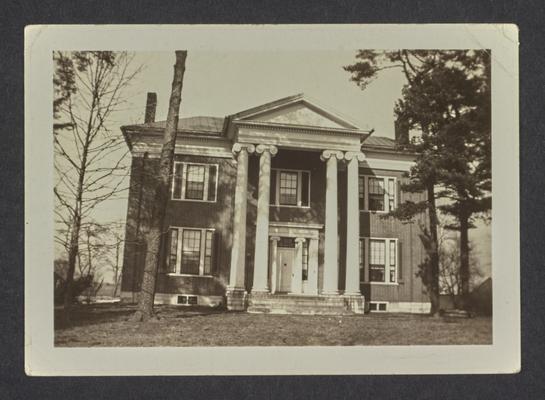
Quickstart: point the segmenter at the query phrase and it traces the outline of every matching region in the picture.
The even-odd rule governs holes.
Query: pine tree
[[[401,188],[408,192],[426,192],[427,199],[418,203],[407,201],[390,214],[401,220],[409,221],[416,215],[424,211],[428,213],[428,227],[423,227],[420,237],[428,255],[419,272],[430,296],[432,315],[439,310],[439,245],[437,233],[438,223],[438,209],[455,217],[457,223],[449,227],[460,231],[460,250],[462,286],[469,290],[469,256],[468,231],[475,214],[485,211],[490,207],[490,109],[490,61],[487,51],[411,51],[407,50],[378,52],[363,50],[357,53],[357,62],[344,68],[352,74],[352,78],[363,90],[382,70],[401,67],[407,80],[394,110],[397,120],[395,125],[406,131],[417,129],[423,134],[417,141],[398,140],[398,147],[416,152],[415,165],[408,174],[409,182]],[[445,205],[436,206],[437,199],[448,199]]]

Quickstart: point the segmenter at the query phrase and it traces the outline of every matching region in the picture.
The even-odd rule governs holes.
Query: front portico
[[[227,290],[227,305],[229,309],[268,312],[288,312],[294,300],[300,304],[319,301],[323,307],[309,307],[313,312],[336,313],[346,311],[363,312],[363,297],[360,290],[358,183],[358,167],[364,156],[360,151],[362,141],[371,133],[362,130],[300,96],[295,96],[229,117],[226,122],[228,135],[234,142],[233,153],[237,162],[237,174],[230,281]],[[325,204],[322,217],[324,224],[317,224],[306,221],[270,221],[271,195],[271,163],[273,158],[285,150],[294,150],[319,154],[323,163],[321,168],[325,171],[325,185],[317,190],[324,192]],[[246,223],[246,212],[248,197],[248,158],[255,153],[259,158],[253,263],[253,277],[249,293],[245,287]],[[346,254],[345,291],[339,290],[339,206],[347,210]],[[337,177],[340,163],[347,171],[347,189],[346,204],[339,204]],[[320,265],[319,249],[323,252],[323,260]],[[308,206],[311,210],[313,205],[311,201]]]

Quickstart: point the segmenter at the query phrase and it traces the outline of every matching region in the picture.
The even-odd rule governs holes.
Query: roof
[[[392,139],[387,137],[379,136],[375,136],[371,135],[362,143],[363,147],[373,147],[387,149],[395,149],[396,147],[396,142]]]
[[[323,105],[318,104],[315,100],[311,99],[303,93],[298,94],[286,97],[276,100],[254,107],[250,108],[228,116],[228,120],[237,120],[244,119],[265,113],[272,110],[277,109],[297,103],[302,103],[306,106],[319,112],[319,113],[343,127],[347,129],[352,129],[359,130],[360,128],[354,123],[348,120],[346,116],[342,116],[337,112],[330,109],[326,109]]]
[[[194,117],[180,118],[178,122],[178,131],[196,131],[214,133],[221,133],[223,128],[224,118],[208,116],[196,116]],[[166,121],[155,121],[157,122],[138,124],[125,127],[128,128],[132,128],[136,127],[142,129],[150,128],[155,129],[164,129],[166,125]]]

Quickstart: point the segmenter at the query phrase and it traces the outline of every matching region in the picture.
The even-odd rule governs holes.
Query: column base
[[[247,298],[248,296],[246,290],[242,288],[227,288],[226,294],[227,304],[227,309],[233,311],[243,311],[247,309]]]
[[[364,307],[365,303],[363,295],[355,293],[344,293],[343,296],[347,309],[356,314],[364,314]]]

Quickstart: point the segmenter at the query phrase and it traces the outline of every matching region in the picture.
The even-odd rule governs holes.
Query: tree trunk
[[[469,226],[469,218],[463,210],[459,215],[460,231],[460,283],[461,281],[460,289],[461,293],[462,307],[467,310],[469,303],[469,283],[470,279],[469,256],[469,240],[468,236]]]
[[[97,104],[97,99],[98,95],[96,89],[93,94],[87,126],[85,133],[85,140],[83,145],[79,172],[78,181],[71,234],[70,246],[68,258],[68,269],[66,281],[66,288],[64,302],[64,315],[65,323],[69,323],[72,303],[73,284],[75,268],[76,258],[79,252],[79,239],[81,224],[83,200],[83,190],[87,166],[87,160],[91,139],[90,135],[92,130],[93,112]]]
[[[435,201],[434,185],[430,184],[427,188],[427,197],[429,213],[430,237],[431,241],[429,258],[430,263],[428,267],[428,290],[431,304],[430,315],[434,315],[438,313],[440,307],[439,282],[439,254],[438,231],[438,224],[437,211]]]
[[[116,297],[119,281],[119,259],[120,245],[120,241],[116,241],[116,255],[114,277],[114,288],[112,297]]]
[[[81,218],[78,211],[75,213],[71,231],[71,235],[68,259],[68,266],[65,283],[64,304],[64,319],[67,324],[70,320],[70,314],[72,303],[73,283],[76,264],[76,260],[79,250],[79,234],[81,222]]]
[[[145,237],[147,245],[145,259],[145,265],[142,280],[138,305],[138,309],[133,318],[137,321],[146,321],[154,316],[153,306],[154,302],[156,278],[158,269],[161,244],[163,234],[164,218],[169,196],[169,186],[174,154],[181,96],[187,51],[176,51],[176,59],[167,119],[164,135],[158,174],[158,178],[155,183],[154,198],[152,206],[150,228]]]

